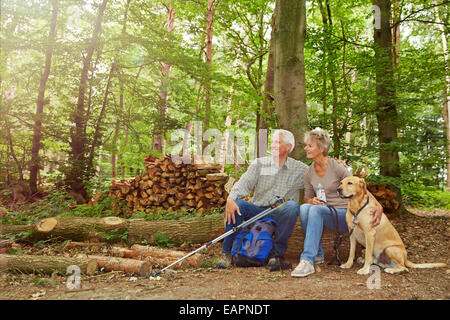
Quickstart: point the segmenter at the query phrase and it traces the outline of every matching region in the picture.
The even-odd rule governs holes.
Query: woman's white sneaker
[[[315,272],[314,266],[308,261],[306,260],[301,260],[298,266],[291,272],[291,276],[294,277],[304,277]]]

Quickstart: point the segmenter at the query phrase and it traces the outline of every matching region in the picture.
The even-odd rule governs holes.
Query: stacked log
[[[159,158],[149,156],[145,158],[144,166],[146,170],[145,174],[129,179],[124,179],[112,182],[109,195],[114,198],[118,199],[122,204],[126,204],[133,212],[143,210],[152,211],[150,210],[185,211],[188,209],[194,209],[199,213],[203,214],[209,209],[224,206],[228,194],[224,188],[229,176],[220,172],[221,165],[209,164],[194,164],[174,163],[170,156]]]
[[[100,269],[107,272],[116,271],[121,271],[127,274],[133,274],[141,276],[149,276],[152,270],[152,266],[149,262],[132,259],[104,256],[79,254],[76,258],[85,259],[90,259],[96,261]]]
[[[130,248],[116,247],[112,247],[112,255],[123,258],[134,259],[148,261],[152,266],[159,267],[164,267],[175,262],[180,259],[186,256],[187,252],[165,249],[157,247],[146,246],[135,244]],[[187,258],[173,266],[173,269],[177,269],[189,267],[193,267],[198,268],[203,260],[202,253],[197,254]]]
[[[52,274],[56,271],[65,276],[68,267],[74,265],[79,267],[82,274],[92,275],[98,270],[98,264],[94,259],[84,258],[73,258],[54,256],[23,255],[16,255],[0,254],[0,272],[4,272],[8,271],[25,273]]]
[[[385,214],[389,214],[394,215],[399,213],[401,209],[401,197],[398,192],[394,191],[392,187],[385,185],[368,185],[367,187],[370,192],[374,195],[377,200],[382,206]]]

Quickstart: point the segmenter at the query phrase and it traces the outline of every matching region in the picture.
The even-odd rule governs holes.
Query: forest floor
[[[411,269],[407,272],[393,275],[380,271],[379,289],[374,288],[376,272],[370,275],[359,275],[355,272],[361,267],[356,262],[351,269],[344,270],[334,265],[330,266],[325,263],[316,266],[316,273],[304,278],[294,278],[290,276],[290,270],[270,272],[267,268],[242,268],[216,269],[214,265],[217,259],[221,257],[221,242],[201,251],[210,263],[201,268],[174,271],[168,270],[162,274],[159,280],[152,280],[146,277],[136,277],[117,272],[101,273],[91,276],[81,276],[81,290],[68,290],[66,283],[66,277],[57,275],[47,277],[23,274],[0,273],[0,299],[15,300],[132,300],[149,299],[182,300],[186,299],[205,300],[217,299],[232,300],[293,300],[306,299],[387,300],[406,299],[421,300],[450,299],[450,269]],[[443,262],[450,264],[449,256],[450,248],[450,211],[438,210],[431,211],[408,208],[414,214],[404,214],[392,221],[406,245],[409,259],[415,263],[434,262]],[[21,245],[21,252],[31,254],[54,254],[59,251],[57,245],[38,247]],[[191,245],[173,249],[189,252],[196,249],[200,245]],[[295,267],[298,261],[287,261]]]

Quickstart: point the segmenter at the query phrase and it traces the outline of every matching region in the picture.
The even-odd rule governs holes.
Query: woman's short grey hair
[[[290,147],[289,153],[294,149],[295,145],[295,140],[294,136],[290,131],[282,129],[276,129],[273,134],[272,137],[272,141],[273,139],[273,137],[281,133],[283,138],[283,142],[286,144],[291,144],[291,149]]]
[[[323,155],[326,156],[328,155],[328,152],[330,148],[330,138],[328,133],[324,130],[318,127],[313,130],[309,132],[308,131],[305,135],[304,141],[307,142],[307,141],[316,142],[319,148],[319,149],[324,148]]]

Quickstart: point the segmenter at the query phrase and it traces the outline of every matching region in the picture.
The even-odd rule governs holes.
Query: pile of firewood
[[[146,170],[145,174],[128,179],[124,179],[112,182],[109,195],[114,198],[118,199],[124,204],[126,204],[131,211],[150,210],[185,211],[190,208],[196,209],[197,213],[203,214],[209,209],[224,206],[228,194],[224,188],[229,176],[220,172],[221,165],[209,164],[194,164],[174,163],[170,156],[159,158],[153,156],[149,156],[144,159],[145,161],[144,165]]]
[[[389,186],[383,185],[370,185],[370,183],[367,187],[370,192],[374,195],[377,200],[383,207],[385,213],[390,214],[397,214],[401,207],[401,200],[397,192],[393,191]]]

